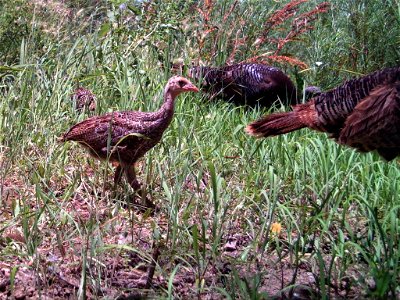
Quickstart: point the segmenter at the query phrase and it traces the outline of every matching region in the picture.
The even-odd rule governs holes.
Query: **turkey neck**
[[[167,127],[170,123],[172,119],[174,112],[175,99],[179,93],[175,93],[169,89],[169,86],[167,86],[164,92],[164,101],[160,109],[158,110],[157,115],[160,118],[164,121]]]

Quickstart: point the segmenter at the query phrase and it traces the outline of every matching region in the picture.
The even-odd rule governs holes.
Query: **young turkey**
[[[124,172],[128,182],[135,191],[140,190],[140,184],[137,180],[134,165],[143,155],[157,144],[161,139],[164,132],[171,122],[174,111],[174,102],[176,97],[183,92],[198,92],[198,88],[185,78],[176,76],[170,78],[165,87],[164,94],[164,102],[159,110],[155,112],[126,111],[106,113],[106,114],[89,118],[71,127],[59,140],[63,142],[70,141],[75,141],[87,148],[92,156],[99,159],[104,160],[108,159],[118,163],[115,173],[114,180],[115,185],[119,183]]]
[[[389,161],[400,155],[400,66],[381,70],[360,78],[351,80],[332,90],[321,94],[304,104],[295,105],[292,112],[270,114],[248,125],[246,129],[247,133],[259,137],[264,137],[280,135],[306,127],[319,131],[330,133],[331,137],[336,139],[338,143],[355,148],[362,152],[376,151],[384,158]]]
[[[279,99],[283,104],[294,104],[298,103],[297,91],[292,81],[287,75],[277,68],[261,64],[250,63],[246,64],[241,64],[219,67],[203,67],[197,66],[189,68],[189,77],[193,78],[196,80],[202,80],[202,90],[212,95],[212,97],[220,97],[227,101],[231,101],[237,105],[262,106],[269,107]],[[314,93],[318,92],[316,88],[312,87],[314,89],[306,89],[306,93]]]
[[[79,112],[81,112],[85,110],[94,111],[96,107],[96,96],[89,90],[85,88],[81,87],[78,87],[71,96],[72,101],[74,101],[75,105],[75,109]]]

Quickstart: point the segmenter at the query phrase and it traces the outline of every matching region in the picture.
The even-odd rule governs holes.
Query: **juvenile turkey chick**
[[[87,109],[90,111],[94,111],[96,107],[96,96],[89,90],[85,88],[81,87],[78,87],[71,96],[72,101],[74,101],[75,105],[75,109],[80,112]]]
[[[189,69],[189,77],[202,81],[202,90],[216,96],[232,102],[237,105],[260,106],[269,107],[279,99],[285,104],[297,104],[297,91],[291,79],[283,72],[280,69],[262,64],[252,63],[243,63],[234,65],[219,67],[206,67],[194,66]]]
[[[164,132],[171,122],[174,111],[174,102],[176,97],[183,92],[198,92],[198,88],[185,78],[176,76],[170,78],[164,89],[164,102],[159,110],[155,112],[126,111],[106,113],[106,114],[89,118],[71,127],[59,140],[63,142],[68,141],[75,141],[87,148],[92,156],[99,159],[104,160],[108,159],[118,163],[115,173],[114,180],[114,184],[119,183],[124,172],[127,179],[132,188],[136,191],[140,189],[140,183],[137,181],[134,166],[135,162],[160,141]]]
[[[389,161],[400,155],[400,66],[377,71],[366,76],[351,80],[336,88],[327,92],[323,93],[304,104],[294,105],[293,111],[268,115],[261,119],[250,124],[246,128],[247,133],[259,137],[264,137],[280,135],[306,127],[319,131],[330,133],[331,137],[336,139],[339,144],[346,145],[357,149],[362,152],[376,151],[385,159]]]

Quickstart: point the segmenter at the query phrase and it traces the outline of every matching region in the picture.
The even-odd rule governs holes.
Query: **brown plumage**
[[[234,103],[238,105],[261,106],[269,107],[279,99],[285,104],[297,104],[296,89],[293,83],[287,75],[278,68],[273,67],[262,64],[251,63],[245,64],[240,64],[218,67],[201,67],[197,66],[189,68],[189,77],[202,81],[202,90],[215,96]]]
[[[213,97],[217,97],[232,102],[237,105],[259,106],[270,107],[279,100],[284,104],[295,104],[300,102],[297,93],[296,87],[288,76],[278,68],[258,63],[244,63],[240,64],[217,67],[206,67],[194,66],[189,69],[189,77],[202,81],[201,89],[205,92],[210,93]],[[310,87],[306,89],[306,98],[310,94],[315,94],[319,92],[318,88],[314,87]]]
[[[84,110],[94,111],[96,107],[96,96],[89,90],[85,88],[81,87],[78,87],[71,96],[72,101],[76,102],[75,103],[75,109],[80,112]]]
[[[124,172],[130,185],[136,190],[140,190],[140,185],[136,178],[134,167],[134,163],[161,140],[163,133],[169,125],[172,119],[174,111],[174,100],[180,93],[193,91],[197,93],[198,89],[190,81],[182,77],[176,76],[170,78],[165,87],[164,94],[164,103],[158,111],[153,112],[126,111],[109,113],[99,116],[95,116],[87,119],[71,127],[59,140],[63,142],[68,141],[75,141],[87,148],[94,157],[104,160],[108,159],[118,163],[114,178],[114,183],[118,184]]]
[[[341,144],[356,148],[362,152],[376,151],[384,158],[389,161],[400,155],[400,66],[381,70],[360,78],[351,80],[332,90],[313,98],[305,104],[294,105],[292,112],[271,114],[248,125],[246,129],[247,133],[259,137],[265,137],[283,134],[306,127],[323,132],[327,132]]]

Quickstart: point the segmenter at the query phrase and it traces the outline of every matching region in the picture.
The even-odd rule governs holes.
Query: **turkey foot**
[[[129,166],[125,168],[125,170],[126,176],[128,180],[128,182],[134,190],[138,196],[139,194],[142,201],[143,204],[144,202],[144,208],[149,208],[153,210],[156,208],[155,204],[149,199],[148,198],[146,194],[146,191],[142,189],[141,185],[138,181],[136,177],[136,174],[133,166]]]
[[[143,203],[136,203],[139,204],[145,208],[155,209],[155,205],[146,195],[145,190],[142,189],[141,185],[138,180],[137,181],[136,174],[134,168],[134,166],[130,165],[121,165],[120,163],[116,169],[114,177],[114,189],[120,182],[123,174],[124,172],[128,182],[132,188],[135,192],[135,195],[137,195],[141,198],[142,202]]]

